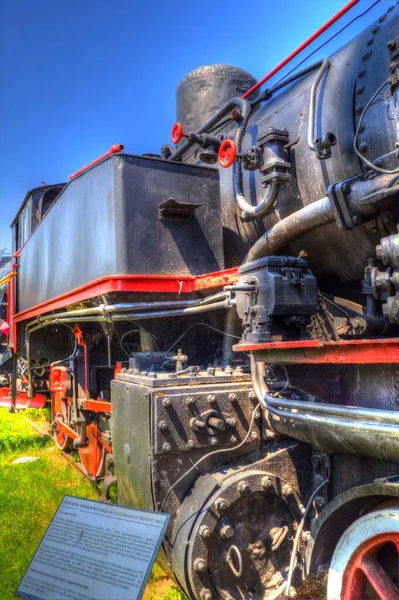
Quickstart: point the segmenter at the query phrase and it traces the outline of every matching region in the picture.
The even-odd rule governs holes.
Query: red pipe
[[[304,49],[308,46],[352,8],[361,0],[351,0],[322,26],[305,41],[285,59],[280,63],[271,71],[251,88],[242,95],[243,100],[249,96],[279,71],[301,52]]]
[[[87,165],[78,170],[74,173],[70,175],[70,181],[76,177],[90,168],[106,158],[114,154],[121,152],[124,148],[124,144],[115,144],[111,146],[110,150],[105,153]]]

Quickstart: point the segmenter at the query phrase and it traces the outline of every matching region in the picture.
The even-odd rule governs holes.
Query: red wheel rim
[[[88,445],[84,447],[80,447],[79,450],[80,461],[85,472],[88,477],[93,480],[98,478],[103,474],[105,451],[105,449],[99,439],[99,432],[98,425],[95,421],[86,426],[86,437],[88,441]]]
[[[219,148],[218,155],[218,160],[221,167],[226,168],[230,167],[236,159],[237,154],[237,150],[236,145],[234,141],[230,139],[225,139],[222,143]]]
[[[395,545],[397,555],[399,551],[399,533],[380,533],[371,538],[359,547],[356,552],[352,557],[345,570],[343,576],[341,600],[362,600],[369,597],[367,590],[371,586],[380,600],[398,600],[399,596],[399,589],[397,584],[379,561],[378,556],[380,551],[388,544]],[[396,565],[398,564],[396,555]]]
[[[60,393],[52,392],[51,405],[52,419],[54,423],[60,418],[64,423],[68,424],[68,406],[66,400],[62,398]],[[62,431],[55,428],[53,435],[55,442],[58,448],[65,450],[69,449],[72,444],[73,440],[66,434]]]
[[[176,144],[180,142],[180,141],[185,135],[182,124],[180,122],[176,122],[173,127],[171,132],[171,136],[172,142]]]

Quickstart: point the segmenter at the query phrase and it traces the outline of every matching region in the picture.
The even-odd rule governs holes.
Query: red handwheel
[[[180,122],[176,122],[173,127],[171,133],[171,138],[173,143],[175,144],[179,143],[182,138],[186,135]]]
[[[222,143],[219,148],[218,155],[218,160],[220,167],[227,168],[231,166],[235,160],[237,156],[237,149],[236,145],[234,141],[230,139],[225,139]]]

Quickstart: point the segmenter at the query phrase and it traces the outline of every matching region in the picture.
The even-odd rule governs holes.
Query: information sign
[[[25,600],[137,600],[141,598],[152,567],[155,560],[169,521],[170,515],[69,496],[65,496],[42,540],[16,592],[17,596]]]

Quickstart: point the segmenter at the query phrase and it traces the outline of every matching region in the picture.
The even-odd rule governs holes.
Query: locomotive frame
[[[14,255],[7,281],[11,347],[13,351],[12,403],[51,400],[54,438],[61,450],[77,447],[84,470],[90,479],[104,478],[105,493],[116,481],[122,503],[169,512],[172,516],[159,561],[190,597],[196,600],[293,597],[302,593],[304,581],[329,571],[328,598],[399,598],[394,565],[399,549],[398,477],[399,441],[398,382],[399,342],[395,325],[399,323],[397,201],[399,190],[397,161],[399,64],[398,6],[393,6],[351,44],[256,96],[259,86],[359,2],[352,0],[338,14],[259,83],[241,70],[219,65],[197,69],[183,80],[177,91],[178,121],[172,129],[173,147],[165,144],[159,156],[124,154],[121,144],[72,176],[68,185],[43,186],[28,193],[14,221]],[[18,357],[27,358],[23,373],[17,373]],[[333,102],[337,84],[342,96],[340,104]]]

